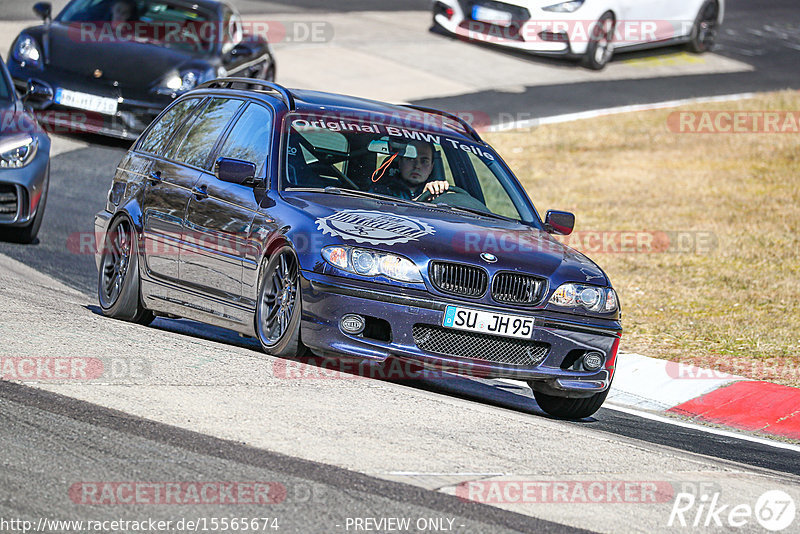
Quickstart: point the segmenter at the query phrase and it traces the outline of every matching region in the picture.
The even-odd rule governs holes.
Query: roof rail
[[[198,86],[198,88],[230,88],[235,83],[242,83],[268,89],[280,95],[287,105],[291,112],[296,109],[295,103],[295,99],[291,91],[276,83],[258,79],[237,77],[226,77],[224,78],[218,78],[204,83]]]
[[[448,118],[462,125],[466,132],[477,142],[483,143],[483,141],[475,129],[465,120],[454,114],[440,110],[421,106],[411,105],[404,105],[404,107]]]

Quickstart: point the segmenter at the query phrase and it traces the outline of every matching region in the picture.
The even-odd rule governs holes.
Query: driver
[[[137,6],[135,0],[115,0],[111,6],[110,13],[112,22],[114,23],[129,22],[135,20],[136,16]]]
[[[433,167],[434,146],[430,143],[413,141],[409,144],[416,148],[417,158],[403,157],[397,157],[399,176],[392,177],[385,183],[376,183],[371,190],[374,192],[408,200],[412,200],[427,192],[431,195],[431,200],[449,189],[449,183],[444,180],[430,180]]]

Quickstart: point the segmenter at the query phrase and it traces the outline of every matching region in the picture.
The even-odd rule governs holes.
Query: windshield
[[[322,189],[329,187],[378,194],[405,200],[426,201],[527,222],[534,222],[536,218],[529,201],[513,177],[504,169],[495,153],[484,145],[404,126],[348,119],[344,120],[321,119],[295,113],[287,119],[289,127],[283,187]],[[444,192],[436,196],[426,193],[426,189]]]
[[[220,24],[216,24],[211,14],[200,9],[196,6],[186,6],[164,0],[76,0],[67,6],[58,18],[59,22],[70,26],[83,41],[98,43],[137,41],[156,43],[166,47],[196,52],[207,52],[212,50],[218,35],[223,29]]]

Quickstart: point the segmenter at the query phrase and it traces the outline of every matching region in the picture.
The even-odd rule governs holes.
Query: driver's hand
[[[422,192],[428,192],[431,196],[431,198],[435,198],[443,193],[449,189],[449,183],[443,180],[441,181],[435,181],[427,183],[424,188]]]

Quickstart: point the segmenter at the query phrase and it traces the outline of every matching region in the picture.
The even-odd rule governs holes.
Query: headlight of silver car
[[[16,136],[10,137],[0,140],[0,168],[20,168],[25,166],[31,162],[35,156],[38,149],[38,142],[34,137],[27,135]]]
[[[345,271],[367,277],[384,276],[391,279],[404,282],[422,282],[420,271],[414,262],[402,256],[367,249],[336,246],[330,246],[322,249],[322,255],[326,262]]]
[[[563,2],[545,7],[542,8],[544,11],[566,13],[570,13],[574,12],[578,9],[584,4],[584,0],[574,0],[572,1]]]
[[[582,284],[571,283],[567,283],[562,285],[554,292],[549,301],[550,304],[561,307],[570,308],[582,307],[589,311],[603,313],[609,313],[619,310],[617,295],[612,288],[607,288]]]
[[[28,65],[34,67],[39,67],[40,65],[42,55],[37,42],[32,37],[23,34],[19,36],[12,51],[12,58],[23,66]]]

